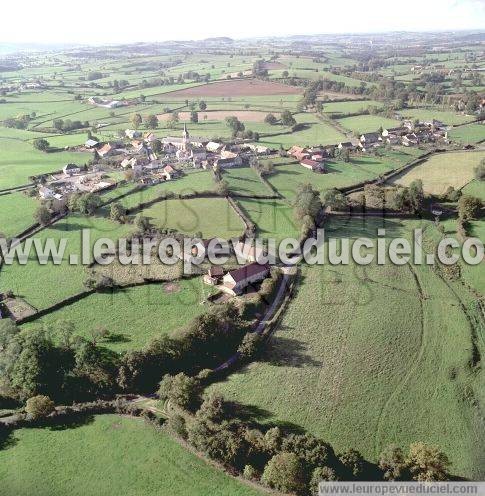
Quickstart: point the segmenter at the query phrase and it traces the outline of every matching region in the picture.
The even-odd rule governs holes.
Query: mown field
[[[449,186],[460,189],[473,179],[474,175],[474,169],[485,156],[485,152],[453,152],[434,155],[423,163],[396,178],[393,182],[407,187],[414,180],[419,179],[423,181],[423,187],[426,192],[432,194],[443,194]]]
[[[156,431],[142,421],[113,415],[105,415],[87,419],[79,424],[61,426],[57,428],[21,429],[13,434],[10,444],[0,450],[0,496],[26,496],[34,494],[41,496],[64,496],[68,494],[75,496],[144,496],[151,493],[160,496],[172,496],[176,494],[189,494],[195,496],[257,496],[261,493],[211,466],[182,447],[165,433]]]
[[[263,183],[256,172],[252,168],[246,167],[248,168],[242,168],[226,169],[223,174],[223,178],[228,184],[231,192],[237,194],[259,194],[263,195],[273,193]]]
[[[399,111],[399,114],[406,118],[413,119],[417,119],[421,121],[430,121],[433,119],[439,120],[448,125],[457,125],[472,122],[476,118],[472,115],[467,115],[451,111],[432,108],[427,109],[423,108],[415,108]]]
[[[29,328],[42,325],[51,326],[60,320],[72,322],[75,327],[75,334],[91,339],[94,332],[102,328],[110,332],[109,338],[100,340],[99,344],[117,352],[133,349],[140,349],[154,337],[169,333],[191,321],[194,317],[206,311],[204,302],[209,293],[210,288],[202,283],[201,279],[192,279],[154,285],[147,285],[119,290],[113,293],[96,293],[82,300],[51,313],[40,319],[24,326]]]
[[[187,200],[169,200],[160,202],[142,211],[145,216],[149,217],[156,226],[163,229],[174,229],[178,231],[189,235],[197,233],[201,233],[204,238],[218,237],[229,238],[240,236],[244,228],[243,224],[232,208],[226,200],[222,198],[198,198]]]
[[[416,440],[439,444],[452,460],[454,473],[471,477],[483,476],[483,432],[477,412],[468,400],[480,383],[469,367],[472,352],[470,323],[456,295],[460,295],[459,284],[452,289],[428,267],[378,265],[374,263],[368,266],[304,266],[299,288],[267,350],[261,359],[210,388],[253,408],[260,420],[302,427],[332,443],[338,451],[354,447],[374,462],[384,446],[394,443],[404,447]],[[340,219],[331,222],[326,229],[327,236],[344,237],[366,236],[375,239],[377,228],[386,227],[388,237],[399,235],[409,236],[410,229],[419,225],[418,221],[401,222],[381,219],[347,221]]]

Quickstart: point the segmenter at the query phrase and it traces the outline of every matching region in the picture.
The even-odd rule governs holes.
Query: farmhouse
[[[204,275],[203,280],[204,283],[210,285],[215,285],[220,283],[221,282],[224,275],[224,270],[222,266],[211,266],[208,270],[207,274]]]
[[[141,137],[141,132],[136,130],[134,130],[126,129],[125,132],[126,137],[133,140],[133,139]]]
[[[99,142],[95,140],[92,139],[88,139],[85,143],[85,147],[89,149],[96,148],[99,144]]]
[[[300,161],[306,158],[309,158],[310,154],[307,152],[305,148],[297,146],[292,146],[288,151],[288,155],[289,155]]]
[[[269,272],[269,267],[267,264],[261,265],[256,262],[249,264],[228,272],[223,278],[223,284],[221,288],[226,292],[235,295],[241,294],[248,286],[266,278]]]
[[[304,160],[300,161],[300,165],[306,168],[315,172],[325,172],[325,167],[323,163],[314,160],[308,159],[302,159]]]
[[[80,167],[75,164],[66,164],[63,169],[63,173],[68,176],[74,175],[75,174],[79,174],[81,171]]]
[[[379,140],[379,133],[375,132],[371,133],[366,133],[360,136],[360,143],[365,145],[368,146],[372,144],[377,143]]]
[[[207,143],[206,148],[207,151],[213,153],[217,153],[221,151],[224,146],[222,143],[210,141],[211,142]]]
[[[351,142],[340,142],[337,148],[340,150],[344,149],[351,150],[355,147],[354,146]]]
[[[109,143],[107,143],[99,149],[97,151],[98,155],[102,158],[111,156],[115,154],[116,150],[115,146],[114,146]]]

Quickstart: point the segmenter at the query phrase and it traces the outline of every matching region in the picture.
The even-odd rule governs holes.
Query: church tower
[[[187,129],[186,125],[184,122],[183,139],[183,145],[182,147],[184,151],[189,151],[190,147],[190,138],[189,133]]]

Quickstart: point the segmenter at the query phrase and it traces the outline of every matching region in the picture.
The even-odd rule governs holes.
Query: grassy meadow
[[[476,477],[484,472],[480,457],[482,438],[475,410],[463,397],[473,386],[475,378],[469,366],[471,351],[471,329],[454,291],[428,267],[378,265],[374,263],[367,266],[326,266],[304,267],[297,295],[293,298],[263,358],[210,387],[231,398],[256,409],[255,416],[264,422],[287,424],[304,428],[330,442],[338,450],[356,448],[373,461],[384,447],[393,443],[403,446],[418,440],[439,444],[452,460],[454,473]],[[376,236],[377,227],[386,227],[387,236],[409,235],[411,228],[418,225],[417,221],[402,223],[398,221],[337,219],[326,226],[327,235],[337,237]]]
[[[27,496],[33,494],[40,496],[116,496],[144,496],[151,493],[160,496],[172,496],[176,494],[189,494],[193,496],[258,496],[260,492],[225,474],[188,451],[163,432],[156,431],[142,421],[114,415],[106,415],[88,418],[79,424],[62,426],[58,428],[21,429],[14,432],[10,445],[0,450],[0,496]]]
[[[393,182],[400,185],[407,186],[414,180],[419,179],[423,181],[423,188],[426,193],[435,194],[443,194],[449,186],[460,189],[472,180],[474,176],[474,169],[485,156],[485,151],[472,152],[452,152],[434,155],[423,163],[398,176]]]

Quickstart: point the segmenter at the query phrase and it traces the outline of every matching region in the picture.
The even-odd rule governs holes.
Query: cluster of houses
[[[92,105],[102,108],[112,109],[120,107],[127,106],[128,102],[127,101],[109,100],[94,96],[89,98],[88,98],[87,102]]]
[[[325,161],[330,158],[334,157],[336,152],[345,150],[367,152],[373,149],[387,144],[392,145],[417,146],[422,144],[439,142],[445,144],[449,143],[447,131],[447,126],[438,120],[434,120],[415,123],[407,120],[403,121],[401,126],[382,130],[382,132],[373,132],[362,134],[358,139],[333,145],[306,148],[298,146],[293,146],[287,151],[288,155],[298,160],[301,166],[318,173],[326,173]]]
[[[126,170],[131,169],[136,180],[146,184],[169,180],[177,176],[177,171],[186,167],[201,168],[217,168],[221,169],[241,166],[249,161],[249,155],[266,155],[272,151],[268,148],[260,145],[248,144],[239,145],[228,144],[199,137],[191,137],[185,125],[181,136],[170,136],[158,139],[153,132],[142,133],[141,131],[129,129],[125,130],[125,140],[113,141],[106,143],[101,143],[91,139],[87,140],[84,145],[84,150],[94,152],[98,159],[105,159],[112,165],[118,166]]]

